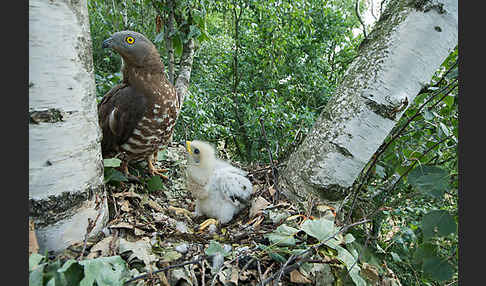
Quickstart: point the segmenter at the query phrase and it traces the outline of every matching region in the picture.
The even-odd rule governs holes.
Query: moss
[[[430,11],[431,10],[436,10],[439,14],[443,14],[446,13],[443,3],[439,3],[438,1],[430,0],[411,0],[407,5],[407,6],[412,7],[419,11],[421,11],[425,13]]]
[[[50,108],[52,109],[37,111],[33,111],[29,112],[29,124],[38,124],[42,122],[47,123],[54,123],[63,121],[63,113],[59,110],[54,108]]]
[[[104,185],[100,185],[97,187],[88,187],[86,190],[77,192],[65,192],[58,196],[50,196],[46,199],[39,200],[31,199],[29,201],[29,215],[35,222],[37,227],[42,227],[50,225],[69,217],[73,216],[79,207],[86,202],[93,199],[95,195],[101,196],[104,192]]]

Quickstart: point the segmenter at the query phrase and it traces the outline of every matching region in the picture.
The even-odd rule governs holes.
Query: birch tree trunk
[[[95,87],[91,48],[91,41],[86,0],[74,1],[61,0],[55,1],[29,0],[29,7],[29,189],[29,216],[35,223],[36,232],[41,254],[46,250],[57,252],[76,242],[83,241],[88,224],[88,219],[95,221],[95,227],[90,234],[97,234],[108,220],[108,212],[103,183],[103,169],[100,144],[101,134],[98,124]]]
[[[366,41],[361,46],[358,57],[349,67],[340,85],[303,142],[288,160],[286,168],[281,171],[280,189],[289,197],[297,201],[305,201],[310,196],[333,204],[342,200],[346,195],[361,171],[379,147],[418,93],[431,79],[434,73],[456,45],[458,40],[458,0],[422,1],[391,0]]]

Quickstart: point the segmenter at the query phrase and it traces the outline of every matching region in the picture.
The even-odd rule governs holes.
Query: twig
[[[261,261],[257,260],[257,267],[259,278],[259,282],[262,282],[263,280],[263,278],[261,270],[260,262]]]
[[[113,237],[109,244],[109,249],[111,253],[111,255],[117,255],[117,251],[115,249],[115,245],[118,238],[119,232],[117,229],[114,229],[114,232]]]
[[[375,20],[376,22],[377,20],[377,18],[374,13],[374,0],[369,1],[371,2],[371,14]]]
[[[383,12],[383,5],[385,1],[386,3],[386,0],[382,0],[380,4],[380,18]]]
[[[204,286],[205,286],[205,270],[204,261],[200,263],[201,271],[201,285]]]
[[[261,127],[262,133],[264,138],[267,151],[268,152],[271,166],[274,185],[275,191],[276,189],[274,203],[278,202],[280,194],[280,192],[278,186],[278,178],[276,172],[277,171],[273,162],[273,159],[271,150],[269,146],[262,118],[260,116],[259,120]]]
[[[156,271],[141,275],[133,278],[124,282],[124,285],[128,285],[129,283],[140,279],[144,279],[154,274],[165,271],[170,269],[175,268],[181,267],[186,265],[199,263],[201,261],[206,258],[206,255],[203,255],[198,258],[194,260],[178,264],[174,265],[171,265],[160,269]]]
[[[359,0],[356,0],[355,9],[355,10],[357,17],[363,28],[363,34],[365,39],[369,38],[367,37],[366,28],[365,24],[361,18],[360,14],[359,13]]]
[[[98,219],[101,214],[99,211],[94,221],[90,218],[88,218],[88,225],[86,229],[86,232],[83,244],[83,249],[82,249],[80,257],[78,258],[78,262],[79,261],[83,260],[85,249],[86,251],[87,242],[89,235],[96,225],[96,223]]]

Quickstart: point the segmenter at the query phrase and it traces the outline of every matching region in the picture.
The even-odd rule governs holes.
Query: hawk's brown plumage
[[[103,48],[110,48],[117,52],[123,59],[122,73],[123,77],[123,82],[115,86],[106,94],[98,105],[98,112],[99,122],[103,132],[102,147],[103,157],[112,157],[118,153],[122,153],[123,169],[128,174],[127,165],[129,161],[147,160],[151,175],[159,172],[153,168],[153,159],[160,147],[168,144],[181,106],[174,87],[168,80],[164,72],[164,67],[159,54],[154,44],[141,34],[133,31],[122,31],[115,33],[103,42]]]

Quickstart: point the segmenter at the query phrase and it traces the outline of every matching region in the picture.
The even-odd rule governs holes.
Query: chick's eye
[[[200,150],[199,152],[199,149],[195,149],[194,152],[195,154],[199,154]]]
[[[129,36],[125,38],[125,40],[128,44],[132,44],[136,41],[135,40],[133,37]]]

